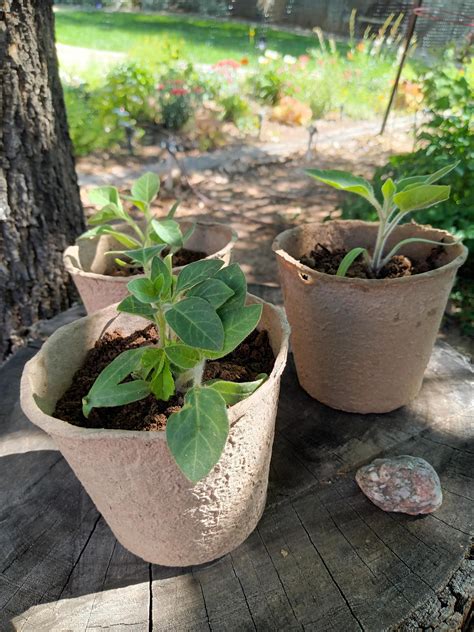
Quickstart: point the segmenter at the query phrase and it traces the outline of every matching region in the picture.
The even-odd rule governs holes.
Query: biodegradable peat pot
[[[66,269],[71,275],[88,314],[92,314],[100,309],[121,301],[129,294],[127,287],[128,282],[136,277],[130,276],[126,277],[114,276],[109,274],[113,267],[114,256],[105,254],[111,250],[124,250],[122,246],[111,235],[103,235],[98,238],[92,239],[79,239],[76,244],[68,247],[65,251],[63,257]],[[217,223],[205,223],[197,222],[195,231],[186,244],[186,249],[211,253],[205,258],[223,260],[227,266],[231,259],[231,252],[237,238],[236,233],[228,226]],[[179,221],[183,231],[190,227],[191,221]],[[128,226],[124,224],[115,226],[126,232],[130,230]],[[179,272],[182,267],[175,267],[174,272]]]
[[[367,279],[339,277],[318,272],[300,263],[299,258],[310,251],[317,242],[331,249],[342,248],[349,250],[357,246],[372,248],[375,242],[377,223],[338,220],[325,223],[313,223],[288,230],[278,235],[273,244],[277,257],[285,305],[292,332],[291,341],[299,382],[312,397],[336,409],[361,413],[388,412],[410,402],[419,391],[457,270],[466,259],[467,249],[460,244],[446,248],[442,267],[422,274],[396,279]],[[388,243],[388,249],[403,238],[416,237],[437,240],[454,238],[447,232],[414,224],[405,224],[396,229]],[[407,245],[400,252],[415,259],[424,257],[432,250],[432,245],[420,243]]]
[[[252,395],[229,409],[230,433],[223,453],[218,463],[206,477],[193,486],[175,464],[167,445],[164,431],[134,431],[80,428],[51,416],[57,401],[71,383],[74,372],[82,365],[87,351],[105,330],[120,330],[126,335],[146,325],[143,319],[125,314],[118,315],[114,305],[62,327],[50,337],[35,357],[26,364],[21,381],[21,407],[30,420],[50,435],[120,542],[128,549],[148,562],[169,566],[185,566],[203,563],[218,558],[241,544],[255,528],[264,510],[281,375],[286,364],[289,330],[284,311],[249,295],[248,302],[263,304],[263,314],[258,328],[266,329],[276,358],[273,370],[266,382]]]

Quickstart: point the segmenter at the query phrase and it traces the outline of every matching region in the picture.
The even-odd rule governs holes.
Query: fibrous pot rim
[[[388,284],[393,285],[394,283],[403,284],[422,282],[427,279],[435,277],[460,267],[465,261],[468,255],[468,249],[462,243],[458,244],[461,249],[461,253],[451,261],[435,269],[415,275],[397,278],[369,279],[337,276],[317,271],[307,266],[291,255],[285,250],[282,244],[289,239],[297,237],[307,230],[325,225],[320,222],[312,222],[283,231],[273,240],[272,249],[278,256],[297,270],[304,281],[308,281],[312,279],[330,283],[351,284],[355,286],[383,286]],[[377,223],[359,220],[332,220],[326,223],[338,226],[345,226],[349,225],[361,227],[367,226],[371,231]],[[439,235],[439,239],[448,238],[451,242],[455,239],[453,235],[447,231],[429,226],[429,225],[410,224],[420,228],[422,232],[427,229],[435,230]]]
[[[118,284],[126,284],[135,278],[140,277],[144,275],[134,275],[122,277],[96,273],[84,270],[80,265],[79,258],[79,247],[77,243],[67,247],[63,254],[63,259],[65,267],[68,273],[74,276],[81,276],[90,279],[99,279],[103,282]],[[224,247],[217,251],[208,255],[205,259],[219,259],[224,257],[233,247],[238,238],[236,231],[229,226],[218,222],[212,222],[196,221],[196,225],[207,228],[217,227],[229,231],[230,237]],[[186,266],[178,266],[173,268],[174,272],[179,272]],[[185,224],[188,219],[184,219],[180,221]]]
[[[45,413],[40,407],[34,391],[34,382],[33,377],[36,369],[44,372],[42,361],[51,349],[58,343],[58,339],[65,338],[70,330],[79,326],[86,328],[91,321],[104,319],[107,327],[108,311],[113,315],[116,304],[102,309],[90,315],[63,326],[50,336],[36,355],[26,363],[21,380],[21,407],[28,418],[52,436],[75,437],[83,439],[108,439],[115,438],[135,440],[139,439],[146,442],[161,441],[166,441],[166,433],[162,431],[129,430],[79,427]],[[280,336],[281,342],[278,351],[275,355],[275,362],[272,371],[265,382],[251,395],[228,409],[229,421],[231,427],[242,418],[250,407],[258,404],[258,400],[267,391],[272,389],[274,384],[280,377],[285,367],[288,352],[290,328],[284,310],[249,293],[246,300],[250,303],[261,303],[265,309],[271,309],[277,317],[277,321],[281,331]],[[150,321],[143,319],[144,325]]]

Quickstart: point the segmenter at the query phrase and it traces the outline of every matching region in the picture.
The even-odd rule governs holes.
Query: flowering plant
[[[189,64],[184,70],[184,72],[176,69],[171,69],[162,77],[161,81],[157,86],[157,101],[160,112],[162,125],[166,128],[173,130],[179,130],[188,122],[201,99],[204,89],[193,80],[193,68]]]

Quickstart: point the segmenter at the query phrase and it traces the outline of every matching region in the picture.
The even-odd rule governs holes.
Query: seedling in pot
[[[376,198],[371,184],[363,178],[356,176],[344,171],[311,169],[305,171],[311,176],[335,188],[354,193],[363,197],[373,205],[377,212],[379,219],[379,225],[375,245],[371,256],[366,248],[358,247],[350,250],[341,261],[336,274],[340,276],[344,276],[354,261],[362,254],[372,275],[376,278],[384,267],[401,248],[409,243],[420,242],[437,245],[450,246],[460,242],[456,241],[446,243],[419,238],[411,238],[400,241],[386,254],[385,250],[388,239],[396,227],[409,213],[428,208],[449,198],[450,192],[450,186],[433,184],[449,173],[457,166],[457,162],[443,168],[432,174],[409,177],[394,181],[389,177],[384,183],[381,189],[383,197],[382,203]]]
[[[159,254],[164,250],[173,254],[181,249],[192,234],[195,228],[194,224],[183,234],[179,224],[174,218],[179,202],[174,204],[164,219],[155,219],[151,212],[151,205],[158,195],[160,187],[160,179],[154,174],[148,171],[131,186],[131,195],[124,197],[144,216],[144,222],[137,222],[124,207],[120,198],[117,188],[112,186],[105,186],[92,189],[89,193],[89,200],[100,208],[87,221],[93,227],[81,235],[81,239],[92,238],[105,234],[109,234],[125,247],[125,251],[115,251],[111,254],[121,255],[114,260],[120,267],[132,267],[137,264],[137,252],[144,249],[147,253],[147,261],[151,260],[151,254]],[[129,231],[119,230],[114,223],[118,220],[125,223],[130,227]],[[143,261],[139,260],[137,265],[144,266]]]
[[[203,260],[189,264],[183,268],[178,276],[173,275],[171,253],[163,259],[146,248],[133,254],[127,253],[134,261],[142,263],[146,271],[145,277],[132,280],[127,284],[130,294],[118,306],[118,311],[142,316],[154,323],[159,333],[159,346],[147,346],[125,351],[112,361],[100,374],[83,401],[83,413],[87,418],[93,408],[118,406],[143,399],[151,393],[159,400],[168,401],[175,393],[184,395],[184,404],[181,410],[170,415],[166,427],[167,443],[176,463],[190,481],[195,482],[207,475],[218,461],[223,451],[229,431],[227,406],[235,404],[255,391],[267,376],[262,374],[254,382],[236,383],[219,380],[203,381],[205,362],[223,357],[236,348],[256,327],[261,317],[262,306],[258,304],[245,305],[247,288],[245,277],[237,263],[224,268],[221,260]]]

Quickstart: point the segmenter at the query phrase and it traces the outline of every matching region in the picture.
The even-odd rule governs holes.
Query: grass
[[[179,50],[180,56],[187,58],[196,63],[213,63],[221,59],[246,57],[251,61],[258,58],[259,52],[249,37],[249,25],[237,22],[206,19],[177,15],[145,14],[88,10],[90,11],[62,9],[56,11],[56,38],[59,43],[87,48],[128,53],[138,57],[146,54],[151,61],[158,61],[175,48]],[[297,56],[305,53],[308,48],[316,45],[316,38],[265,27],[264,32],[268,48],[277,50],[281,53]],[[260,28],[257,34],[264,31]]]

